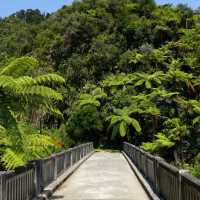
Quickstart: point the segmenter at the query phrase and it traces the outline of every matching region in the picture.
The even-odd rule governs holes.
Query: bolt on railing
[[[183,170],[179,170],[179,169],[169,164],[163,159],[152,155],[129,143],[123,143],[123,149],[126,154],[135,165],[141,172],[150,184],[153,190],[159,195],[161,199],[168,200],[200,200],[200,180],[190,175]]]
[[[93,143],[87,143],[67,150],[60,153],[54,154],[52,156],[42,159],[34,161],[28,164],[24,167],[20,167],[13,171],[8,171],[0,172],[0,200],[30,200],[37,196],[38,194],[42,192],[44,188],[55,180],[67,170],[94,150]]]

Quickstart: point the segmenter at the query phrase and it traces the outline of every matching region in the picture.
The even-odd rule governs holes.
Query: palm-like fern
[[[154,141],[150,142],[143,143],[141,147],[143,148],[141,149],[143,149],[150,152],[156,152],[163,148],[167,148],[167,149],[172,147],[176,144],[170,140],[164,133],[158,133],[155,135],[156,139]]]
[[[176,81],[176,82],[179,81],[187,82],[187,81],[192,79],[192,74],[189,74],[178,69],[171,69],[167,72],[167,76],[169,79],[170,80],[172,79]]]
[[[168,149],[174,147],[176,144],[176,148],[174,150],[174,157],[177,163],[179,162],[179,158],[178,153],[182,154],[181,148],[182,144],[182,140],[187,134],[187,126],[179,119],[181,118],[173,118],[171,119],[167,119],[163,124],[165,128],[163,129],[162,133],[157,133],[156,135],[156,139],[151,142],[143,143],[142,146],[143,149],[147,150],[152,152],[161,150],[162,149]],[[177,152],[177,149],[179,149],[179,152]]]
[[[32,107],[33,105],[37,108],[42,106],[47,111],[53,112],[53,102],[56,100],[62,100],[62,95],[55,90],[50,88],[47,84],[57,84],[64,83],[65,80],[57,74],[51,74],[41,75],[34,77],[27,76],[23,76],[23,73],[28,73],[28,66],[32,69],[37,66],[37,62],[34,58],[23,57],[25,58],[20,58],[13,61],[0,72],[0,88],[1,94],[0,99],[1,105],[10,109],[14,111],[15,110],[19,112],[23,109],[25,105],[30,104]],[[15,106],[17,102],[18,106]],[[22,73],[21,75],[20,77],[20,73]]]
[[[23,57],[18,59],[13,60],[9,65],[3,68],[0,72],[0,143],[2,146],[0,150],[1,156],[0,160],[6,168],[11,169],[24,164],[29,160],[35,158],[42,156],[46,152],[48,145],[53,145],[53,141],[48,137],[44,135],[27,132],[21,129],[15,117],[18,116],[22,113],[26,112],[27,108],[34,110],[39,110],[43,113],[47,113],[47,112],[59,115],[62,115],[60,111],[54,106],[54,102],[57,101],[62,100],[62,95],[50,86],[55,86],[64,83],[64,79],[58,75],[54,74],[50,74],[35,76],[28,76],[32,70],[38,66],[38,62],[34,58],[28,57]]]
[[[169,66],[169,69],[166,75],[168,81],[174,81],[175,83],[179,82],[183,82],[187,84],[189,87],[191,83],[190,81],[192,80],[193,76],[193,75],[189,73],[187,73],[181,70],[181,64],[182,64],[180,60],[176,60],[174,58]]]
[[[136,77],[137,76],[133,73],[134,74],[126,74],[122,73],[118,75],[112,75],[108,76],[105,80],[103,80],[101,85],[103,86],[101,87],[115,87],[129,85],[133,85],[135,81]]]
[[[135,112],[136,113],[148,115],[154,116],[152,115],[160,115],[160,111],[156,106],[151,100],[150,95],[140,94],[139,95],[133,96],[131,97],[132,101],[131,110]]]
[[[78,103],[79,106],[82,107],[86,105],[92,105],[96,107],[98,107],[102,104],[100,104],[100,100],[106,98],[107,96],[105,92],[101,88],[97,87],[88,94],[85,93],[81,94],[80,95]]]
[[[139,123],[135,118],[131,117],[131,115],[133,112],[130,108],[126,108],[126,107],[122,109],[114,109],[114,115],[109,116],[109,117],[105,120],[110,121],[110,127],[114,128],[113,129],[112,134],[112,138],[116,137],[117,134],[120,133],[121,137],[125,137],[128,132],[128,130],[129,126],[135,127],[133,128],[139,133],[141,132],[141,128]]]
[[[200,102],[197,100],[189,100],[179,99],[177,100],[182,109],[186,111],[184,112],[188,112],[187,113],[195,115],[195,116],[192,121],[192,123],[193,125],[200,124]]]
[[[165,77],[165,74],[163,72],[159,71],[156,72],[152,74],[142,73],[136,73],[137,78],[135,83],[134,86],[135,87],[139,86],[143,86],[144,85],[146,89],[151,89],[153,83],[157,85],[161,85],[163,79],[164,81]]]

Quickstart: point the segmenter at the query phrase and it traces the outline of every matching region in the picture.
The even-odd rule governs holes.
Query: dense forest
[[[153,0],[84,0],[75,2],[71,6],[66,6],[52,14],[44,14],[37,10],[21,10],[8,17],[0,19],[0,110],[0,140],[1,168],[11,169],[23,165],[30,160],[42,157],[82,142],[93,141],[96,147],[105,148],[118,148],[123,141],[128,141],[139,146],[145,150],[163,157],[175,165],[190,170],[195,176],[200,176],[200,11],[191,9],[185,5],[179,5],[175,7],[169,5],[157,6]]]

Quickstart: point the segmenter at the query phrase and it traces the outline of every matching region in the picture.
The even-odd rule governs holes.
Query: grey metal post
[[[164,159],[158,156],[155,156],[155,167],[154,165],[155,169],[155,187],[158,194],[160,193],[159,180],[160,176],[159,178],[160,175],[159,174],[159,161],[164,161]]]
[[[38,187],[39,189],[38,184],[39,186],[37,175],[37,164],[35,161],[33,165],[34,165],[34,182],[35,190],[35,194],[36,196],[39,195]]]
[[[4,172],[4,171],[0,173],[0,200],[4,200],[7,199],[6,186],[6,176],[7,172]]]
[[[36,168],[35,166],[36,170],[36,192],[37,196],[43,189],[44,187],[43,172],[43,168],[42,170],[43,166],[43,160],[41,159],[42,160],[37,160],[36,163]]]
[[[148,169],[148,164],[147,159],[147,155],[148,154],[144,153],[144,161],[145,159],[144,163],[145,167],[144,165],[144,175],[147,179],[148,177],[147,173]]]
[[[67,151],[65,151],[64,154],[64,171],[66,169],[67,163]]]
[[[84,156],[86,156],[86,146],[84,144]]]
[[[74,165],[73,164],[73,149],[70,149],[71,154],[70,155],[70,166]]]
[[[81,146],[80,149],[80,159],[84,158],[83,157],[82,153],[83,151],[83,146]]]
[[[179,185],[178,192],[179,200],[182,200],[182,174],[184,174],[188,172],[188,170],[179,170]]]
[[[57,178],[57,156],[55,155],[53,156],[54,164],[54,180],[58,179]]]

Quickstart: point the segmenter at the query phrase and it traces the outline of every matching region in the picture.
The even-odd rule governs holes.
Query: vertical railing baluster
[[[6,184],[5,173],[7,172],[1,172],[0,175],[0,200],[4,200],[6,193],[5,195],[6,191],[6,187],[5,189]]]
[[[54,166],[54,180],[58,179],[57,178],[57,163],[58,165],[57,160],[57,156],[55,155],[53,156]]]

